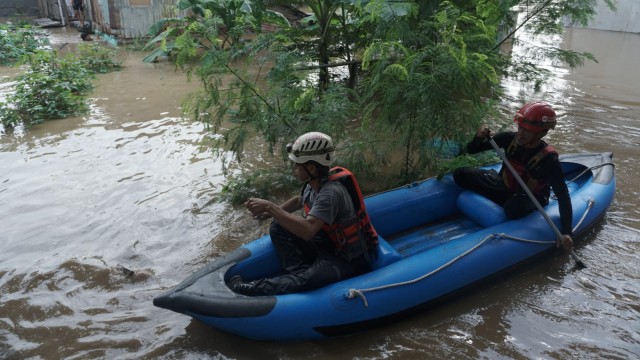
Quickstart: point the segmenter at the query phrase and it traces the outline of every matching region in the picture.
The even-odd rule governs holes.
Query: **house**
[[[17,15],[22,16],[37,16],[40,10],[39,7],[38,0],[0,0],[0,17],[9,18]]]
[[[163,18],[172,17],[177,15],[176,5],[179,0],[84,0],[84,15],[85,23],[90,23],[95,32],[117,39],[132,39],[146,36],[152,25]],[[78,19],[75,19],[71,4],[73,0],[15,0],[16,2],[31,1],[38,3],[40,10],[40,16],[59,21],[61,26],[65,26],[69,24],[79,27]]]
[[[185,15],[178,12],[176,5],[179,0],[84,0],[84,19],[96,33],[113,41],[145,37],[152,26],[161,19]],[[71,26],[80,27],[79,20],[75,18],[72,8],[72,0],[0,0],[0,10],[6,8],[11,17],[26,8],[33,14],[37,8],[41,18],[37,21],[42,27],[65,26]],[[298,9],[288,6],[274,6],[273,10],[280,12],[294,26],[299,25],[299,20],[309,15]],[[262,31],[277,31],[277,27],[265,24]]]

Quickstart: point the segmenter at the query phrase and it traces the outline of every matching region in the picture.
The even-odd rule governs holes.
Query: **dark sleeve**
[[[470,154],[474,154],[488,150],[492,150],[493,149],[488,139],[474,137],[474,139],[468,144],[466,148],[466,152]],[[495,141],[499,148],[504,148],[508,146],[511,142],[513,138],[514,134],[513,132],[502,132],[493,136],[494,141]]]
[[[541,163],[541,167],[544,166],[544,170],[548,175],[548,180],[558,200],[561,223],[561,233],[567,235],[573,236],[572,229],[572,219],[573,217],[571,199],[564,179],[564,175],[557,155],[552,155],[544,159],[544,163]]]

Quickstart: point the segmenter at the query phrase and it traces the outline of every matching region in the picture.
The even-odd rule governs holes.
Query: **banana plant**
[[[263,1],[239,0],[180,0],[177,4],[177,9],[185,15],[184,17],[165,18],[155,23],[148,33],[157,36],[147,43],[147,48],[161,44],[155,50],[144,58],[144,62],[152,62],[159,56],[171,53],[174,47],[182,45],[175,42],[184,29],[198,27],[197,31],[202,32],[202,39],[198,46],[206,48],[213,47],[225,48],[238,43],[247,32],[261,32],[262,24],[271,24],[285,28],[290,26],[288,20],[280,13],[267,9]]]

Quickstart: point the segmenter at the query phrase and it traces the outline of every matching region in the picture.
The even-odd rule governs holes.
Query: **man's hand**
[[[491,130],[487,127],[482,127],[476,131],[476,137],[483,139],[486,139],[490,137],[491,135]]]
[[[271,216],[270,209],[276,205],[271,202],[267,200],[256,198],[249,198],[244,204],[245,206],[251,213],[256,219],[261,220],[267,218]]]
[[[562,247],[566,252],[570,252],[573,248],[573,242],[571,236],[567,235],[563,235],[562,238],[557,240],[556,247]]]

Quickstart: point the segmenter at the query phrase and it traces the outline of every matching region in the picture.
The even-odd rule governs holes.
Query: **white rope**
[[[593,206],[594,206],[595,202],[591,197],[588,201],[587,207],[583,215],[576,225],[576,226],[571,230],[575,232],[580,226]]]
[[[415,279],[407,281],[396,283],[389,284],[377,287],[370,288],[364,289],[351,289],[345,294],[346,298],[351,299],[357,296],[364,300],[363,301],[365,307],[368,307],[368,303],[364,294],[364,293],[369,292],[395,287],[407,285],[415,283],[420,281],[438,272],[454,263],[458,260],[477,249],[487,241],[492,238],[497,237],[504,235],[505,234],[490,234],[477,244],[463,253],[444,264],[432,271]]]

